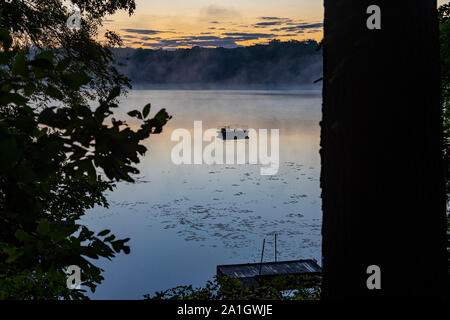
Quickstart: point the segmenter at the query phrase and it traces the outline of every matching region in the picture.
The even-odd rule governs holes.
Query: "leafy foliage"
[[[101,269],[91,262],[98,258],[112,259],[119,253],[129,253],[128,239],[118,239],[107,230],[95,233],[79,223],[86,210],[98,205],[108,207],[104,192],[113,189],[116,181],[133,181],[132,174],[139,173],[135,166],[147,150],[141,143],[152,134],[159,134],[170,117],[163,108],[150,118],[150,105],[145,106],[143,112],[133,111],[130,116],[138,118],[141,127],[135,132],[124,122],[112,118],[114,108],[118,108],[117,99],[125,90],[127,82],[110,64],[108,49],[91,39],[92,30],[87,27],[79,33],[72,33],[62,27],[63,11],[61,1],[2,1],[2,13],[0,23],[0,272],[0,299],[86,299],[85,290],[69,290],[66,285],[66,268],[71,265],[78,265],[82,271],[82,285],[94,290],[103,279]],[[134,9],[134,1],[110,1],[105,6],[95,1],[85,1],[82,8],[95,7],[97,11],[89,11],[91,21],[83,20],[88,26],[97,23],[103,13],[111,13],[120,8]],[[98,107],[92,109],[87,102],[95,97]],[[27,35],[31,43],[20,42],[20,37]],[[62,29],[60,33],[51,34],[59,25]],[[82,46],[71,50],[77,44]],[[58,43],[65,46],[56,48]]]
[[[105,99],[112,88],[118,86],[131,87],[128,79],[117,71],[114,65],[114,58],[109,48],[121,44],[120,37],[112,31],[106,29],[103,42],[97,41],[98,33],[105,15],[113,14],[118,10],[125,10],[131,15],[135,9],[135,0],[109,0],[105,1],[91,0],[18,0],[12,1],[0,0],[0,7],[2,11],[2,26],[11,33],[14,43],[20,45],[33,45],[33,51],[38,53],[50,49],[63,58],[60,68],[64,66],[73,72],[81,74],[85,73],[91,78],[87,87],[75,90],[58,79],[54,79],[54,84],[64,95],[64,100],[87,98],[93,99],[99,96]],[[73,13],[68,5],[71,1],[81,9],[81,29],[77,31],[70,30],[67,26],[68,17]]]
[[[444,151],[446,159],[449,159],[450,149],[449,141],[450,137],[450,70],[450,4],[444,4],[439,9],[440,34],[441,54],[441,77],[443,101],[444,125],[445,148]],[[447,182],[447,193],[450,193],[450,186]],[[450,170],[450,166],[446,167]],[[446,177],[449,178],[450,174]]]
[[[320,299],[320,291],[321,279],[319,278],[292,276],[278,276],[270,280],[262,281],[258,287],[245,286],[238,280],[225,277],[216,277],[206,283],[205,287],[195,288],[192,286],[181,286],[155,293],[153,296],[149,294],[143,296],[149,300],[316,300]]]
[[[446,167],[446,181],[447,203],[447,212],[449,208],[450,190],[450,4],[445,4],[439,7],[440,38],[441,62],[441,79],[442,87],[443,109],[444,139],[444,159]],[[450,216],[448,211],[447,214],[447,223],[448,235],[447,239],[448,243],[447,245],[449,257],[449,263],[450,261]],[[450,263],[449,265],[449,274],[450,272]]]

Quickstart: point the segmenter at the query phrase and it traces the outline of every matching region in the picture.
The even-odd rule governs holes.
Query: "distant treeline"
[[[132,80],[135,85],[160,86],[226,86],[230,87],[249,86],[300,86],[309,85],[322,76],[322,52],[318,50],[318,42],[310,40],[301,42],[293,40],[286,42],[272,40],[269,44],[235,48],[231,49],[221,48],[207,48],[195,47],[191,49],[179,49],[174,51],[162,50],[119,48],[113,49],[122,72]]]

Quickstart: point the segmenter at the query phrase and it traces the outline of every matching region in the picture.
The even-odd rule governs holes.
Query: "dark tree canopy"
[[[111,31],[107,30],[104,35],[99,34],[99,30],[106,15],[110,15],[120,10],[125,10],[131,15],[135,9],[135,0],[111,0],[107,1],[89,0],[75,0],[71,2],[81,9],[81,29],[75,32],[69,29],[67,25],[68,18],[72,13],[68,5],[71,1],[54,0],[16,0],[12,1],[0,0],[0,7],[2,11],[2,19],[1,26],[11,32],[14,44],[32,46],[33,51],[38,51],[51,49],[57,51],[59,58],[70,58],[69,68],[74,71],[87,73],[90,77],[89,86],[80,90],[75,91],[58,84],[58,88],[63,92],[67,99],[84,97],[95,98],[96,94],[106,99],[109,90],[118,85],[122,87],[129,87],[129,80],[118,72],[113,63],[113,58],[108,48],[121,44],[120,36]],[[106,39],[103,44],[96,40],[100,35]],[[89,94],[87,88],[95,90],[95,94]]]
[[[1,1],[0,20],[0,254],[0,299],[86,299],[84,291],[67,289],[65,269],[71,265],[78,265],[82,271],[82,285],[93,290],[102,280],[102,270],[91,261],[100,258],[112,259],[118,253],[131,251],[126,242],[130,239],[117,239],[107,229],[96,234],[79,222],[79,218],[94,205],[109,206],[103,192],[114,189],[114,182],[124,180],[133,182],[132,174],[139,173],[135,166],[147,150],[141,142],[152,134],[159,134],[170,117],[164,109],[150,117],[150,103],[141,112],[134,110],[128,114],[141,123],[139,129],[134,131],[123,121],[112,118],[113,110],[118,107],[117,99],[125,90],[129,81],[112,66],[112,56],[108,48],[94,40],[94,36],[104,14],[112,13],[119,9],[127,9],[131,14],[134,9],[134,1],[77,1],[84,12],[81,31],[72,31],[64,27],[67,16],[60,1]]]
[[[447,170],[447,194],[450,194],[450,143],[450,92],[450,4],[444,4],[439,9],[440,34],[441,68],[441,78],[443,102],[444,126],[444,152]]]
[[[370,30],[366,27],[367,9],[374,2],[366,0],[356,2],[349,0],[339,1],[327,0],[325,6],[323,119],[321,140],[322,172],[321,179],[323,206],[323,270],[324,274],[322,295],[324,299],[432,297],[441,299],[448,295],[448,285],[446,239],[446,218],[444,168],[442,159],[443,139],[441,87],[439,67],[439,38],[437,4],[435,0],[407,1],[376,1],[382,12],[381,30]],[[379,265],[381,272],[381,290],[369,290],[366,283],[370,275],[366,272],[370,265]]]

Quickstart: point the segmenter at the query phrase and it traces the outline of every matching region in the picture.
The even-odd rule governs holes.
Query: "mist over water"
[[[117,61],[120,65],[119,70],[130,78],[136,84],[144,89],[155,88],[200,89],[247,89],[252,90],[256,89],[277,90],[289,88],[298,89],[304,86],[310,86],[323,75],[322,53],[317,42],[312,40],[300,41],[293,40],[284,42],[273,40],[267,44],[233,48],[214,48],[194,47],[190,49],[179,49],[175,51],[123,48],[117,48],[113,49]]]
[[[320,172],[319,142],[320,138],[319,122],[321,117],[321,90],[309,89],[305,90],[133,90],[121,102],[116,118],[122,118],[130,110],[142,107],[151,101],[153,113],[164,106],[173,117],[161,135],[152,136],[145,142],[149,150],[139,166],[140,172],[136,184],[120,183],[115,191],[108,195],[111,208],[95,208],[83,218],[83,222],[98,231],[108,228],[119,237],[130,237],[131,255],[121,255],[112,262],[104,261],[100,263],[105,270],[105,280],[91,297],[102,299],[140,299],[144,294],[181,285],[201,286],[215,275],[216,265],[254,262],[259,261],[263,239],[266,238],[265,261],[274,261],[274,233],[278,234],[278,260],[309,258],[321,259],[321,208],[319,178]],[[204,130],[227,124],[240,124],[255,129],[280,129],[280,168],[276,176],[260,176],[260,165],[174,165],[171,160],[171,149],[177,143],[169,140],[174,129],[185,128],[192,133],[195,120],[202,121]]]

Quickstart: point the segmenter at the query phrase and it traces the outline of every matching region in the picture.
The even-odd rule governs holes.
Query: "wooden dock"
[[[224,265],[217,265],[217,276],[240,280],[245,286],[258,286],[263,281],[269,280],[277,276],[292,276],[311,277],[320,276],[322,272],[321,268],[315,260],[310,259],[306,260],[298,260],[274,262],[252,263],[246,264]]]

